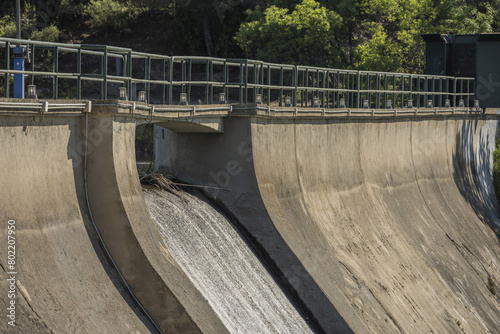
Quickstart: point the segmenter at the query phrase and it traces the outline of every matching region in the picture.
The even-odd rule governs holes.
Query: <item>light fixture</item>
[[[410,98],[410,100],[408,100],[407,104],[407,108],[413,108],[413,102]]]
[[[427,104],[427,108],[433,108],[433,106],[432,99],[428,99]]]
[[[450,108],[451,106],[450,99],[445,99],[445,103],[444,107],[446,108]]]
[[[314,108],[318,108],[320,107],[319,98],[313,98],[313,106]]]
[[[475,107],[476,111],[479,111],[480,107],[479,100],[475,100],[474,105],[474,109]]]
[[[364,109],[368,109],[369,107],[369,100],[363,100],[363,107]]]
[[[386,109],[392,109],[392,100],[390,99],[388,99],[386,103]]]
[[[187,93],[181,93],[180,96],[180,100],[179,104],[182,105],[188,105],[187,97]]]
[[[36,86],[34,85],[28,85],[27,87],[27,91],[26,98],[33,99],[37,99]]]
[[[127,91],[126,87],[120,87],[119,90],[119,99],[122,100],[127,100]]]
[[[285,107],[291,107],[291,97],[289,96],[285,96]]]
[[[461,99],[459,101],[459,106],[457,107],[461,108],[464,108],[465,106],[464,101],[465,100]]]
[[[223,91],[222,93],[219,93],[219,104],[226,104],[226,95]]]
[[[338,108],[346,108],[345,98],[340,98],[338,105]]]
[[[255,99],[255,103],[258,104],[262,104],[262,94],[256,94]]]
[[[138,92],[138,101],[142,102],[146,102],[146,91],[143,90]]]

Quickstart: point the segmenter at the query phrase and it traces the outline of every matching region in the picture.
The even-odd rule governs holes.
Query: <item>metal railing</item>
[[[0,97],[12,97],[13,75],[24,74],[28,85],[36,86],[38,98],[55,99],[115,99],[143,100],[153,104],[173,105],[185,102],[189,104],[256,103],[279,106],[335,108],[373,108],[377,109],[415,107],[468,107],[474,105],[475,93],[475,78],[346,70],[270,63],[246,59],[226,59],[207,57],[174,57],[138,52],[126,48],[98,45],[65,44],[0,38]],[[13,70],[12,49],[19,45],[29,50],[24,71]]]

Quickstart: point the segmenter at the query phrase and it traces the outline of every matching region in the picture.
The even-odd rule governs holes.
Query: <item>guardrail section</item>
[[[472,107],[475,103],[475,79],[468,77],[456,77],[346,70],[270,63],[246,59],[226,59],[209,57],[179,56],[172,57],[133,51],[132,49],[101,45],[67,44],[0,38],[0,97],[11,98],[14,74],[23,74],[27,80],[27,97],[50,99],[120,99],[167,105],[188,104],[219,104],[229,103],[300,107],[389,109],[396,108],[447,107]],[[22,47],[25,51],[26,66],[24,71],[14,70],[12,52],[15,47]]]

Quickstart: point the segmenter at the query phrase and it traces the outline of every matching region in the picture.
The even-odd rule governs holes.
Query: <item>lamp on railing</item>
[[[143,90],[138,92],[138,101],[142,102],[146,102],[146,91]]]
[[[256,94],[255,99],[255,103],[258,104],[262,104],[262,94]]]
[[[180,96],[180,100],[179,104],[182,105],[188,105],[187,97],[187,93],[181,93]]]
[[[368,109],[369,107],[369,100],[363,100],[363,107],[364,109]]]
[[[427,108],[433,108],[433,106],[432,99],[428,99],[427,104]]]
[[[289,96],[285,96],[285,107],[291,107],[291,97]]]
[[[465,108],[464,100],[463,99],[459,99],[459,103],[458,107],[461,108]]]
[[[338,108],[346,108],[346,105],[345,98],[341,98],[339,99]]]
[[[386,109],[392,109],[392,100],[390,99],[388,99],[386,103]]]
[[[318,108],[320,107],[319,98],[313,98],[313,106],[314,108]]]
[[[451,106],[450,99],[445,99],[445,102],[444,107],[446,108],[450,108]]]
[[[219,104],[226,104],[226,95],[223,91],[222,93],[219,93]]]
[[[126,87],[120,87],[119,90],[119,100],[127,100],[127,91]]]
[[[474,103],[474,108],[477,110],[475,111],[479,111],[480,107],[480,105],[479,100],[475,100]]]
[[[27,87],[27,91],[26,98],[33,99],[37,99],[36,85],[28,85]]]
[[[411,99],[407,101],[407,108],[413,108],[413,102]]]

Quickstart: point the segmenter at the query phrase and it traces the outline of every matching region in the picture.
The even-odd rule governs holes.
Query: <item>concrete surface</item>
[[[0,302],[1,308],[0,333],[149,333],[154,329],[125,292],[113,270],[102,252],[90,222],[85,200],[83,177],[81,119],[73,117],[46,119],[42,124],[36,124],[31,117],[0,117],[0,140],[2,147],[0,153],[0,261],[2,272],[0,283]],[[7,232],[8,220],[16,220],[16,292],[14,300],[8,297],[7,267]],[[12,300],[16,301],[16,327],[7,325],[7,305]]]
[[[88,176],[89,202],[95,222],[110,253],[137,298],[164,333],[223,333],[227,331],[206,301],[171,257],[151,219],[143,198],[135,161],[135,121],[122,117],[103,115],[93,112],[89,122],[89,142],[93,145],[89,146]],[[91,138],[98,138],[94,144]]]
[[[498,122],[498,109],[490,109],[484,114],[397,115],[333,116],[302,114],[291,111],[275,116],[265,113],[235,114],[224,122],[224,133],[183,134],[156,127],[157,167],[163,167],[183,180],[201,186],[236,218],[275,277],[282,281],[294,303],[298,304],[318,332],[335,333],[500,333],[500,302],[487,283],[500,278],[500,249],[498,235],[500,215],[491,180],[491,162]],[[77,108],[52,113],[0,111],[0,220],[0,264],[6,278],[8,273],[7,228],[9,220],[16,221],[16,328],[7,325],[8,280],[0,280],[1,333],[149,333],[155,330],[121,283],[94,230],[85,195],[84,164],[86,116]],[[105,244],[138,300],[165,333],[227,333],[228,328],[169,252],[148,213],[137,176],[134,152],[135,121],[146,121],[147,112],[136,116],[127,105],[109,110],[94,108],[89,115],[87,176],[90,210]],[[219,110],[206,112],[217,119]],[[178,110],[176,118],[189,117]]]
[[[17,117],[0,115],[0,138],[3,146],[0,167],[0,217],[3,221],[0,255],[0,263],[4,274],[0,284],[0,300],[3,310],[0,332],[8,333],[156,333],[154,327],[125,288],[103,249],[92,223],[85,196],[84,160],[86,141],[86,117],[77,114],[61,117],[46,114],[44,118],[21,115]],[[153,223],[145,206],[136,169],[134,149],[135,120],[94,111],[89,115],[87,176],[89,197],[92,214],[106,245],[133,293],[164,333],[223,333],[227,331],[206,301],[171,257]],[[7,228],[9,220],[16,220],[17,273],[16,280],[17,326],[8,326],[5,306],[13,299],[8,297],[7,266]]]
[[[226,120],[224,135],[175,134],[156,129],[155,136],[161,158],[156,163],[184,181],[203,186],[243,224],[276,265],[276,271],[325,332],[388,333],[496,333],[500,331],[500,301],[487,288],[488,277],[497,280],[500,275],[500,244],[492,229],[499,229],[499,212],[491,181],[491,163],[498,120],[484,116],[406,117],[365,120],[280,119],[253,116]]]

